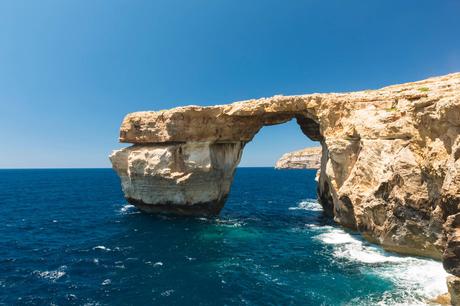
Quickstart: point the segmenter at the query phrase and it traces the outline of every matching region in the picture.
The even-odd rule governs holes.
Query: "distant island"
[[[278,169],[320,169],[321,165],[321,157],[322,147],[311,147],[295,151],[284,154],[276,163],[275,168]]]

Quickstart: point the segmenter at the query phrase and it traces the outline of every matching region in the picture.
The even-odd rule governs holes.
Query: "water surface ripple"
[[[0,304],[5,305],[63,305],[140,305],[145,304],[170,305],[424,305],[427,298],[445,292],[444,275],[440,262],[412,257],[402,257],[365,242],[356,234],[342,229],[323,216],[321,208],[315,200],[315,172],[307,170],[277,171],[270,168],[239,168],[237,172],[231,194],[221,216],[214,219],[143,215],[124,201],[117,176],[109,169],[39,170],[0,170]]]

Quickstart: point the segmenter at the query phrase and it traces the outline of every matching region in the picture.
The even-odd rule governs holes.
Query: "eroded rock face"
[[[446,271],[454,275],[460,276],[460,213],[449,216],[444,224],[444,231],[446,240],[446,244],[445,249],[443,255],[443,264]]]
[[[242,148],[263,126],[283,123],[295,117],[302,132],[312,139],[320,141],[322,148],[321,167],[318,185],[318,195],[326,213],[332,215],[338,223],[357,230],[370,240],[381,244],[386,248],[400,252],[440,258],[444,252],[445,262],[458,263],[457,240],[451,238],[450,229],[459,227],[445,223],[454,215],[460,212],[460,74],[456,73],[423,81],[392,86],[380,89],[348,93],[316,94],[297,96],[279,96],[210,107],[191,106],[156,112],[140,112],[127,115],[120,129],[120,141],[136,145],[116,152],[110,158],[121,178],[124,192],[128,200],[144,210],[190,214],[211,214],[218,213],[229,190],[234,170],[239,161]]]
[[[241,156],[243,144],[239,142],[230,143],[188,142],[189,143],[174,144],[136,145],[113,152],[110,159],[121,180],[123,191],[127,200],[146,212],[163,212],[187,215],[214,215],[219,213],[223,206],[231,185],[235,168]]]
[[[460,305],[460,277],[454,276],[450,276],[448,277],[447,278],[447,283],[448,291],[450,295],[450,301],[453,306],[457,306]]]
[[[312,148],[307,148],[300,150],[284,154],[276,163],[275,168],[278,169],[320,169],[321,161],[321,155],[322,147],[314,147]]]

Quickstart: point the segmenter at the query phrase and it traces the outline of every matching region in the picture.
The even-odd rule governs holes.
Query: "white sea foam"
[[[161,296],[169,296],[174,293],[175,290],[171,289],[167,290],[161,293]]]
[[[119,211],[122,214],[126,215],[131,214],[140,213],[134,206],[130,204],[125,204],[127,205],[122,206]]]
[[[67,300],[73,301],[77,299],[77,296],[74,294],[67,294],[66,296]]]
[[[330,230],[315,237],[318,239],[327,244],[347,244],[360,243],[349,234],[339,229],[337,229],[331,228]]]
[[[244,222],[241,221],[236,219],[216,219],[215,222],[220,225],[222,226],[229,227],[240,227],[244,225]]]
[[[292,210],[299,210],[318,211],[322,211],[323,209],[321,205],[316,201],[318,200],[310,199],[306,199],[308,200],[303,200],[295,207],[290,207],[287,209]]]
[[[391,266],[387,266],[376,269],[375,273],[384,278],[391,280],[396,286],[398,288],[403,291],[407,301],[407,305],[425,305],[426,301],[446,292],[447,292],[446,279],[447,274],[444,270],[441,263],[431,260],[415,258],[408,258],[408,260],[403,263]],[[419,299],[420,297],[426,299],[425,301]]]
[[[109,285],[111,284],[111,280],[110,279],[106,279],[100,284],[104,286]]]
[[[314,237],[323,243],[329,245],[333,246],[332,254],[337,260],[347,262],[359,262],[363,264],[361,269],[362,273],[375,275],[393,282],[396,292],[388,292],[380,297],[379,301],[372,301],[359,299],[351,301],[353,305],[365,305],[371,303],[378,305],[425,305],[426,301],[448,291],[445,282],[446,275],[441,263],[433,260],[419,258],[407,256],[401,256],[391,253],[385,251],[379,247],[369,244],[357,235],[353,235],[339,228],[328,227],[321,233]]]
[[[340,258],[352,260],[364,263],[373,263],[396,262],[406,261],[406,257],[394,256],[388,253],[384,252],[379,248],[373,245],[371,245],[363,241],[355,235],[351,235],[343,230],[337,228],[333,228],[328,231],[317,236],[316,238],[327,244],[336,245],[334,249],[333,254],[336,258]]]
[[[100,245],[93,247],[93,250],[98,250],[107,251],[111,251],[111,249],[101,245]]]
[[[330,230],[334,229],[334,227],[326,225],[321,225],[313,223],[311,224],[305,224],[306,227],[312,230],[319,232],[326,232]]]
[[[39,271],[37,270],[33,272],[35,274],[42,278],[47,279],[54,281],[62,277],[66,274],[65,270],[67,269],[67,266],[61,266],[59,269],[50,271]]]

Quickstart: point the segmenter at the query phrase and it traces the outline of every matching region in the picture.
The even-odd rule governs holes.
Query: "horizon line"
[[[11,167],[12,168],[0,168],[0,171],[5,170],[78,170],[95,169],[93,170],[102,169],[114,169],[111,167],[19,167],[15,168]],[[275,168],[275,166],[238,166],[235,168]],[[289,169],[292,170],[309,170],[307,169]],[[279,169],[282,170],[284,169]]]

